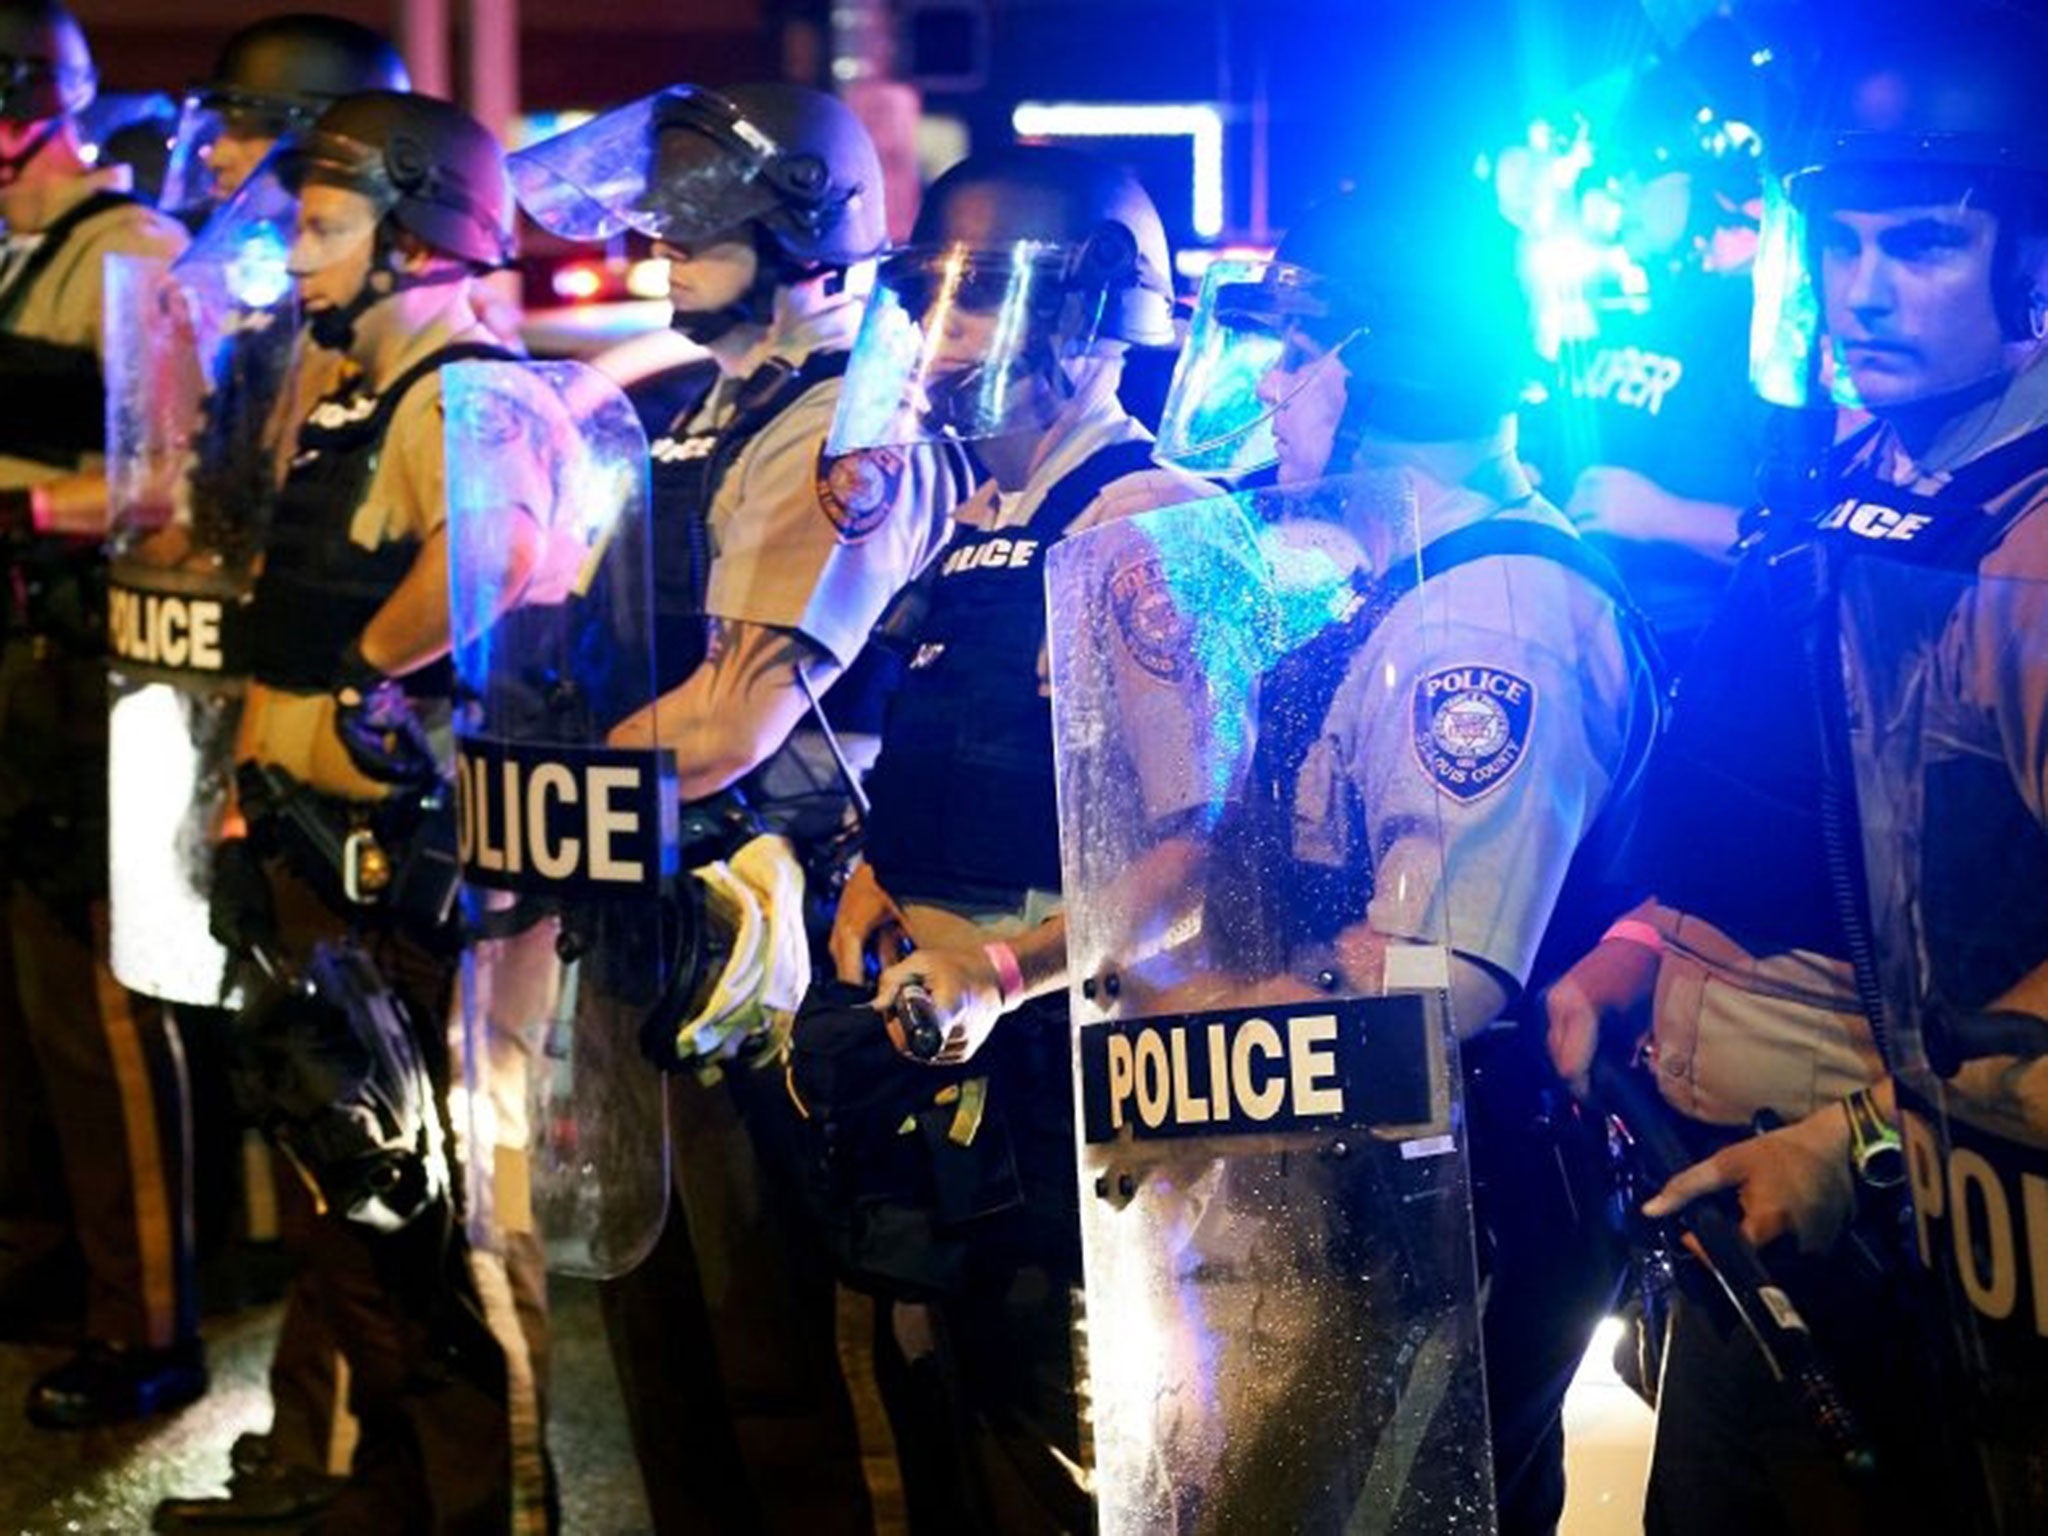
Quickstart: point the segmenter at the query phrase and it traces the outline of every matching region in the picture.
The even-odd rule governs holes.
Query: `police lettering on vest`
[[[1410,996],[1360,1000],[1339,1000],[1129,1021],[1081,1031],[1085,1139],[1092,1143],[1199,1136],[1241,1136],[1348,1126],[1418,1127],[1433,1119],[1429,1039],[1421,998]]]
[[[679,436],[665,436],[657,439],[650,446],[651,459],[658,463],[678,463],[709,458],[719,444],[719,433],[712,432]]]
[[[458,850],[465,878],[480,886],[540,894],[619,894],[656,888],[674,869],[676,799],[674,761],[668,752],[577,747],[464,736],[457,743]]]
[[[1040,540],[995,537],[956,549],[947,556],[942,567],[942,575],[949,576],[976,569],[991,568],[1024,569],[1031,565],[1040,547]]]
[[[1828,531],[1844,531],[1874,541],[1910,542],[1935,521],[1930,515],[1905,512],[1869,501],[1851,500],[1833,509],[1820,521],[1819,528]]]

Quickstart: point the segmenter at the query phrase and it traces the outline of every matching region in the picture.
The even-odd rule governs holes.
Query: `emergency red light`
[[[587,302],[599,296],[606,284],[602,268],[593,263],[571,263],[555,270],[551,277],[551,286],[557,297],[571,303]]]

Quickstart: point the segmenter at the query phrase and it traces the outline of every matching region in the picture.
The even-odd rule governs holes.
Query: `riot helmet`
[[[764,82],[716,92],[684,84],[656,93],[513,155],[510,170],[520,203],[539,225],[562,238],[589,242],[632,229],[687,256],[730,241],[751,245],[756,263],[750,287],[734,301],[709,311],[678,311],[676,327],[698,342],[710,342],[741,323],[768,324],[777,287],[855,266],[876,256],[887,242],[881,168],[872,140],[852,110],[831,96],[799,86]]]
[[[290,271],[297,279],[324,270],[367,241],[372,253],[369,275],[348,302],[308,313],[317,343],[339,349],[347,347],[356,321],[378,300],[411,288],[450,282],[507,265],[513,255],[513,206],[502,149],[484,125],[450,103],[423,95],[378,91],[346,96],[324,111],[310,131],[280,146],[273,159],[277,179],[294,196],[322,186],[357,194],[363,205],[339,211],[334,220],[312,218],[303,206],[289,255]],[[400,271],[394,235],[401,231],[450,261],[418,272]]]
[[[1171,262],[1163,224],[1144,187],[1118,167],[1076,150],[1045,145],[1015,145],[971,157],[948,171],[927,193],[908,246],[883,262],[853,355],[830,439],[830,453],[945,438],[968,440],[1045,428],[1076,390],[1072,372],[1079,360],[1135,346],[1173,346]]]
[[[1516,274],[1513,234],[1482,182],[1465,174],[1398,187],[1348,188],[1310,208],[1288,229],[1272,261],[1218,260],[1208,270],[1162,420],[1158,457],[1198,472],[1240,476],[1281,460],[1282,415],[1328,398],[1333,442],[1309,455],[1302,474],[1341,473],[1365,430],[1418,443],[1485,436],[1513,409],[1533,366],[1527,305]]]
[[[0,187],[11,185],[74,115],[84,110],[97,93],[97,73],[86,39],[76,19],[56,0],[0,0],[0,127],[8,130],[0,147]]]
[[[327,106],[344,96],[369,91],[410,91],[411,83],[401,56],[389,40],[371,29],[341,17],[313,12],[267,18],[233,34],[223,47],[208,78],[185,96],[161,203],[168,212],[197,213],[229,195],[275,141],[292,131],[307,128]]]
[[[1771,267],[1759,269],[1756,378],[1769,397],[1796,405],[1820,372],[1819,340],[1826,336],[1841,398],[1876,409],[1994,385],[2008,370],[2001,343],[2034,343],[2048,335],[2048,296],[2036,288],[2048,232],[2048,105],[2039,98],[2039,82],[2048,70],[2048,30],[2028,16],[1998,5],[1972,4],[1942,12],[1937,26],[1923,13],[1890,8],[1867,16],[1823,58],[1774,211],[1780,227],[1765,231]],[[1875,218],[1901,217],[1907,209],[1931,216],[1951,245],[1989,242],[1983,288],[1941,299],[1943,314],[1908,315],[1893,298],[1872,301],[1865,267],[1886,265],[1881,252],[1867,247]],[[1920,321],[1941,326],[1943,334],[1906,335]],[[1888,311],[1881,320],[1869,311],[1873,301]]]
[[[1620,242],[1638,262],[1662,259],[1682,265],[1721,228],[1733,225],[1754,229],[1754,216],[1746,211],[1761,194],[1763,139],[1755,125],[1721,110],[1691,72],[1670,61],[1655,60],[1634,74],[1615,113],[1598,129],[1594,149],[1595,192],[1612,200]]]

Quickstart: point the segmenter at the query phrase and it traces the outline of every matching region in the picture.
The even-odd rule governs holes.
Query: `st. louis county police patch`
[[[1414,744],[1421,766],[1441,791],[1462,802],[1471,802],[1499,787],[1514,773],[1527,753],[1536,702],[1535,686],[1514,673],[1478,665],[1441,667],[1417,680],[1414,696]]]
[[[855,542],[871,533],[883,523],[896,499],[905,464],[900,454],[888,448],[874,448],[835,457],[820,456],[816,478],[816,491],[820,506],[841,542]]]
[[[1146,558],[1117,569],[1109,580],[1110,605],[1120,636],[1133,659],[1146,672],[1163,681],[1177,682],[1187,673],[1189,630],[1157,559]]]

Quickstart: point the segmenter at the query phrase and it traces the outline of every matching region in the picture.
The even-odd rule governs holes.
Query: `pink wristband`
[[[993,942],[983,946],[983,953],[997,973],[1000,1001],[1006,1008],[1024,992],[1024,983],[1020,965],[1012,948],[1005,943]]]
[[[1602,936],[1602,942],[1609,940],[1620,940],[1641,946],[1660,954],[1665,947],[1661,933],[1654,925],[1639,919],[1624,918],[1613,923]]]

